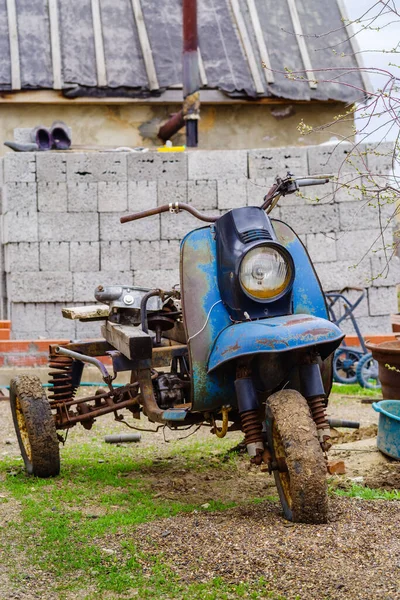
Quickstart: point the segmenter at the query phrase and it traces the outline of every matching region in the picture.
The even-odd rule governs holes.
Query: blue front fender
[[[278,317],[254,321],[248,321],[229,326],[222,331],[217,338],[208,361],[208,373],[224,363],[243,356],[262,353],[269,353],[286,352],[316,346],[323,360],[340,345],[344,335],[338,327],[328,320],[306,314],[296,314],[291,316]]]

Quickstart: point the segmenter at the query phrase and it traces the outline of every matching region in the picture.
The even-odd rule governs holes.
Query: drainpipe
[[[158,136],[161,140],[166,141],[186,124],[186,143],[187,147],[197,147],[198,143],[198,121],[200,118],[200,78],[198,56],[197,8],[197,0],[183,0],[183,109],[171,117],[159,130]]]

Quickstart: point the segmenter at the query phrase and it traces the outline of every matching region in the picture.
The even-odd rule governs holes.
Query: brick
[[[247,178],[248,174],[248,156],[246,150],[224,150],[204,151],[199,150],[188,152],[188,180],[211,179],[234,179]]]
[[[390,253],[388,257],[374,257],[370,258],[372,272],[373,286],[376,287],[386,287],[396,285],[400,282],[400,259],[396,256],[391,256]]]
[[[126,154],[122,152],[121,153],[111,152],[97,152],[95,153],[73,153],[68,155],[67,160],[67,177],[69,182],[81,182],[90,183],[103,181],[114,182],[121,182],[127,180],[127,169]]]
[[[192,205],[197,209],[212,209],[217,208],[217,181],[215,180],[207,181],[209,180],[197,180],[195,181],[187,181],[187,187],[188,195],[187,202]]]
[[[59,302],[70,301],[73,299],[72,288],[72,274],[65,272],[44,272],[24,273],[15,272],[7,275],[7,286],[9,298],[16,302]]]
[[[38,214],[35,212],[17,212],[19,213],[9,212],[2,217],[2,240],[3,244],[15,242],[38,242]]]
[[[66,183],[54,182],[38,182],[38,197],[37,201],[38,205],[38,210],[41,212],[67,212],[67,188]]]
[[[68,207],[68,212],[96,212],[98,208],[98,183],[80,182],[76,182],[70,183],[69,181],[67,185]]]
[[[90,242],[70,242],[70,270],[74,272],[77,271],[96,271],[100,269],[100,243],[96,241]]]
[[[37,153],[37,180],[40,182],[66,182],[66,165],[67,155],[63,153],[48,152],[50,153]]]
[[[39,235],[41,241],[98,241],[99,237],[99,222],[97,213],[39,213],[38,219]]]
[[[333,475],[334,474],[338,475],[342,475],[346,473],[346,470],[344,461],[340,460],[336,461],[330,461],[327,463],[327,467],[329,474]]]
[[[392,142],[383,142],[385,143],[373,144],[369,144],[367,147],[367,159],[368,169],[372,176],[377,175],[388,174],[392,172],[393,153],[395,144]]]
[[[37,187],[36,183],[16,182],[11,182],[4,185],[2,192],[2,210],[3,214],[9,211],[18,212],[35,212],[37,209]]]
[[[46,334],[53,338],[60,336],[73,339],[76,335],[76,322],[72,320],[63,318],[62,314],[62,310],[66,305],[63,303],[47,303],[44,305],[45,309],[45,318]]]
[[[169,181],[161,182],[163,181],[157,183],[158,197],[158,205],[161,205],[179,202],[187,203],[188,190],[188,186],[186,181]]]
[[[179,269],[180,255],[180,245],[179,241],[171,240],[162,240],[160,243],[160,265],[161,269]]]
[[[4,159],[4,179],[5,183],[12,182],[21,182],[34,183],[36,180],[36,153],[7,153]]]
[[[44,307],[42,304],[30,303],[18,303],[13,301],[10,306],[10,317],[12,321],[12,329],[13,333],[24,332],[37,331],[41,332],[42,337],[44,335],[46,328]]]
[[[158,180],[169,181],[187,180],[187,153],[158,153],[150,151],[146,153],[130,153],[127,157],[128,180],[143,180],[154,181]]]
[[[35,242],[31,243],[27,242],[21,242],[19,243],[12,243],[4,246],[5,271],[9,273],[14,271],[23,272],[39,271],[39,244]]]
[[[306,247],[313,261],[324,262],[337,261],[336,246],[336,235],[334,232],[326,234],[320,233],[306,235]]]
[[[70,271],[70,245],[66,242],[40,242],[39,246],[40,266],[40,271]]]
[[[220,209],[230,209],[243,207],[247,205],[247,179],[242,179],[234,180],[219,180],[217,183],[218,207]]]
[[[94,294],[95,290],[99,285],[103,285],[105,287],[109,285],[133,285],[133,274],[129,271],[125,272],[109,271],[100,271],[92,273],[86,272],[81,273],[77,272],[72,274],[73,278],[73,302],[95,302]]]
[[[261,206],[262,203],[265,196],[274,183],[274,177],[268,178],[247,179],[247,206]]]
[[[157,206],[157,181],[128,181],[128,207],[130,212],[137,212],[153,208]]]
[[[325,233],[338,231],[339,225],[339,215],[337,205],[305,205],[303,206],[286,206],[281,208],[281,216],[282,220],[290,225],[295,230],[297,234],[308,233]]]
[[[333,198],[335,202],[358,202],[362,200],[363,194],[364,179],[356,172],[351,173],[341,173],[339,178],[334,180],[332,184],[333,188]]]
[[[167,290],[171,289],[180,282],[179,273],[179,269],[173,269],[169,270],[163,269],[165,270],[147,270],[141,271],[139,270],[134,272],[134,286],[154,288],[157,287]]]
[[[392,228],[393,217],[395,210],[395,206],[386,204],[379,207],[376,203],[364,201],[365,202],[347,202],[339,205],[340,230],[362,230],[375,229],[381,226],[383,229]]]
[[[366,161],[363,153],[365,150],[362,145],[356,148],[350,142],[344,141],[339,143],[335,142],[324,143],[317,146],[312,146],[308,148],[308,162],[310,174],[319,174],[330,173],[338,177],[347,172],[366,172]]]
[[[307,149],[299,147],[290,147],[286,148],[272,148],[249,150],[249,177],[253,179],[270,177],[274,178],[278,175],[281,177],[285,177],[288,171],[298,176],[306,175],[308,171],[307,158]]]
[[[144,241],[140,242],[135,241],[131,243],[131,261],[130,268],[134,270],[143,270],[145,269],[156,270],[161,268],[161,241],[156,241],[148,242]],[[171,268],[167,263],[166,268]]]
[[[322,288],[326,291],[342,289],[347,286],[358,287],[365,287],[371,284],[371,269],[369,260],[365,260],[359,265],[355,267],[353,262],[349,261],[339,261],[328,263],[314,262],[314,266],[321,282]]]
[[[397,290],[395,286],[389,287],[373,287],[369,288],[368,292],[369,312],[371,316],[376,316],[392,314],[398,312],[398,305]]]
[[[101,269],[107,271],[129,271],[131,267],[131,246],[129,241],[110,241],[106,242],[101,242],[100,247],[101,265]]]
[[[98,187],[98,210],[101,212],[122,212],[127,210],[128,206],[128,195],[127,182],[99,182]]]
[[[353,259],[356,263],[365,256],[374,256],[383,254],[385,247],[390,252],[393,242],[393,236],[391,230],[383,232],[383,240],[382,235],[379,229],[371,229],[367,230],[343,231],[337,234],[337,255],[339,260],[348,260]]]
[[[157,215],[129,223],[121,224],[119,220],[122,214],[110,213],[100,213],[100,241],[123,241],[138,240],[142,241],[146,240],[151,241],[160,239],[160,216]]]

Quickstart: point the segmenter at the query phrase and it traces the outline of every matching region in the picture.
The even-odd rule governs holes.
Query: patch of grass
[[[333,383],[331,393],[335,394],[356,396],[365,397],[375,397],[380,396],[380,390],[374,390],[363,388],[358,384],[347,384]]]
[[[354,483],[350,488],[345,490],[341,489],[334,489],[333,492],[335,494],[342,497],[346,497],[357,498],[365,500],[400,500],[400,491],[396,490],[390,490],[374,489],[367,487],[361,486]]]

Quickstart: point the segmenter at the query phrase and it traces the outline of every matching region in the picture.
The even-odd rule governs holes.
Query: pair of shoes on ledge
[[[70,131],[66,124],[60,121],[54,122],[50,129],[43,126],[39,126],[33,129],[31,133],[31,143],[9,142],[4,142],[5,145],[17,152],[25,152],[42,151],[57,150],[64,151],[69,149],[71,145],[71,138]]]

